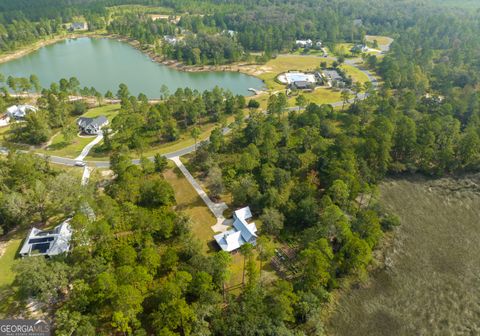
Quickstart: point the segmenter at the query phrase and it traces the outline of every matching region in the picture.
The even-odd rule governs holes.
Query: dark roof
[[[296,81],[293,83],[295,87],[300,88],[308,88],[310,87],[310,83],[306,81]]]
[[[77,122],[78,126],[84,128],[91,125],[94,126],[100,127],[104,125],[108,122],[108,119],[104,116],[101,116],[94,118],[80,117]]]

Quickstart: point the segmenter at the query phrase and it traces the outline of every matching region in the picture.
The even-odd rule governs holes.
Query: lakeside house
[[[257,229],[255,223],[248,223],[252,216],[249,206],[236,210],[233,215],[233,229],[221,233],[214,236],[214,238],[222,250],[227,252],[231,252],[236,250],[246,243],[249,243],[256,246],[256,242],[257,234],[256,236]]]
[[[88,26],[87,22],[72,22],[69,28],[70,31],[83,31],[88,30]]]
[[[169,44],[172,45],[176,45],[174,44],[178,43],[178,39],[175,36],[169,35],[165,35],[164,37],[164,41]]]
[[[36,112],[37,108],[33,106],[29,105],[15,105],[8,107],[6,111],[7,116],[13,119],[20,120],[20,119],[24,119],[26,115],[30,112]]]
[[[95,118],[80,117],[77,122],[77,124],[79,128],[81,133],[89,135],[97,135],[101,133],[101,128],[107,125],[108,125],[108,119],[104,116],[99,116]]]
[[[64,253],[67,253],[70,249],[70,242],[72,235],[72,230],[70,223],[71,217],[51,230],[45,231],[33,227],[30,231],[19,253],[22,257],[33,256],[45,256],[50,257]]]

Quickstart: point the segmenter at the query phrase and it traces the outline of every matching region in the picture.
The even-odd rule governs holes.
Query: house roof
[[[247,242],[252,242],[252,238],[256,238],[258,236],[256,235],[257,229],[255,223],[248,223],[247,219],[253,218],[249,207],[245,207],[235,211],[233,217],[234,217],[233,228],[231,230],[215,235],[214,238],[222,249],[223,250],[229,252],[234,251]]]
[[[85,128],[89,126],[93,126],[99,128],[103,126],[108,123],[108,119],[104,116],[103,115],[95,118],[80,117],[77,122],[78,126],[82,128]]]
[[[310,87],[310,83],[306,81],[295,81],[293,84],[298,88],[306,88]]]
[[[33,106],[29,105],[13,105],[7,108],[7,113],[13,116],[18,117],[24,117],[27,113],[29,111],[37,111],[37,108]]]
[[[19,253],[23,256],[42,255],[54,256],[69,251],[70,247],[70,241],[72,234],[72,230],[70,224],[69,225],[71,219],[67,219],[62,223],[54,228],[53,230],[45,231],[35,228],[35,227],[31,229]]]

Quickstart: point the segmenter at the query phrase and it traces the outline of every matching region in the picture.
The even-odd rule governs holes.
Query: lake
[[[213,89],[216,85],[235,94],[250,95],[249,88],[260,89],[265,85],[259,78],[236,72],[184,72],[173,69],[153,61],[147,56],[126,43],[106,38],[85,38],[69,39],[55,44],[43,47],[38,50],[20,58],[0,64],[0,72],[6,76],[25,77],[36,74],[44,87],[49,87],[51,83],[63,78],[78,77],[82,87],[94,87],[103,94],[110,89],[115,94],[120,83],[125,83],[132,94],[144,93],[151,98],[156,98],[160,96],[160,89],[163,84],[167,85],[172,94],[176,89],[187,87],[201,91]]]

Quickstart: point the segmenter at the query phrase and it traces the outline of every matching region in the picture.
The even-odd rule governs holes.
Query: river
[[[51,83],[63,78],[78,77],[82,87],[94,87],[99,91],[104,93],[109,90],[115,93],[120,83],[125,83],[132,94],[144,93],[150,98],[158,98],[160,94],[160,88],[164,83],[172,94],[176,89],[187,87],[201,91],[213,89],[216,85],[235,94],[250,95],[249,88],[260,89],[265,85],[259,78],[236,72],[183,72],[152,61],[149,57],[126,43],[106,38],[93,38],[85,37],[75,39],[69,39],[47,46],[20,58],[0,64],[0,72],[6,76],[25,77],[35,74],[39,77],[42,86],[49,87]]]

